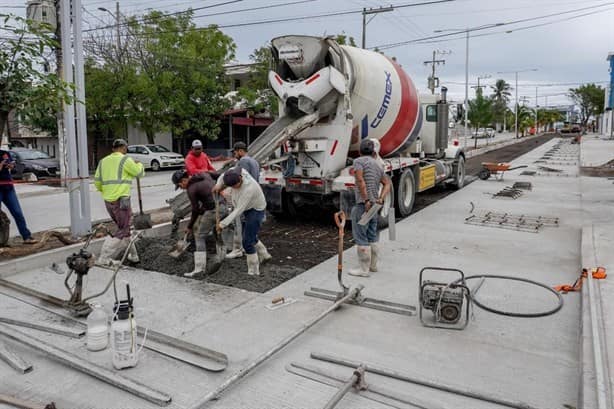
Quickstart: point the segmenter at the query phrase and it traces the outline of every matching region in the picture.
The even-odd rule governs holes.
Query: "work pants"
[[[353,207],[351,212],[352,230],[354,241],[358,246],[367,246],[379,242],[379,233],[377,228],[378,224],[378,215],[376,215],[364,226],[359,225],[358,223],[365,211],[365,207],[364,203],[358,203]]]
[[[118,227],[117,231],[113,235],[113,237],[119,239],[129,238],[131,236],[130,231],[132,212],[130,201],[130,197],[122,197],[116,201],[110,202],[105,201],[105,205],[108,213],[113,221]]]
[[[260,211],[253,209],[249,209],[243,213],[244,220],[242,226],[242,231],[243,235],[242,242],[243,248],[246,254],[252,254],[256,253],[255,245],[259,240],[258,235],[265,216],[265,210]]]
[[[217,234],[215,229],[216,223],[215,214],[214,210],[208,210],[201,215],[196,232],[194,235],[196,250],[200,252],[206,251],[206,237],[210,234],[208,233],[214,232],[214,236],[217,244],[218,240]]]
[[[31,238],[31,233],[28,228],[14,187],[10,184],[5,186],[0,186],[0,205],[3,203],[7,208],[14,219],[20,234],[24,240]]]

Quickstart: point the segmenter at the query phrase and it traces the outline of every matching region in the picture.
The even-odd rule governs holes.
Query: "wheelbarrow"
[[[528,167],[527,165],[523,165],[512,167],[510,163],[504,163],[482,162],[482,168],[478,174],[478,177],[482,180],[486,180],[493,176],[494,176],[496,180],[503,180],[503,174],[507,171]]]

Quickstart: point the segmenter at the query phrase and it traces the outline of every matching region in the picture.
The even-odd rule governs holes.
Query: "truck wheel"
[[[385,199],[382,208],[379,213],[378,218],[378,229],[383,229],[387,228],[389,224],[388,219],[390,211],[390,202],[391,198],[389,194]]]
[[[393,183],[393,187],[395,191],[395,206],[399,217],[406,217],[410,215],[414,205],[416,189],[415,188],[415,178],[411,169],[407,169],[396,179],[396,183]]]
[[[465,180],[466,171],[465,166],[465,158],[461,155],[458,159],[453,165],[454,179],[452,186],[456,189],[460,189],[464,186]]]

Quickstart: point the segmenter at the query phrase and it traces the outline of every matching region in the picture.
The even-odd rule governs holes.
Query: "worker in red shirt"
[[[203,150],[203,146],[200,140],[197,139],[192,142],[192,147],[190,151],[187,155],[185,159],[185,167],[187,172],[189,176],[204,172],[210,172],[215,170],[209,158]]]

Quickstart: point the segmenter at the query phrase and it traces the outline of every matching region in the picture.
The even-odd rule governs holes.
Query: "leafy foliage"
[[[54,128],[51,124],[54,120],[53,112],[57,112],[58,107],[62,99],[70,101],[70,92],[56,74],[44,72],[43,67],[47,66],[47,55],[56,45],[48,26],[12,15],[0,14],[6,35],[0,42],[0,136],[3,133],[8,121],[9,112],[14,111],[20,114],[26,121],[41,127]]]
[[[493,116],[493,112],[492,107],[493,103],[491,99],[483,97],[481,92],[477,94],[475,99],[469,101],[469,109],[467,115],[472,127],[476,128],[476,130],[481,127],[483,127],[491,123]]]
[[[224,64],[234,56],[235,45],[231,39],[214,26],[197,29],[192,20],[192,12],[169,16],[157,11],[153,11],[138,20],[134,17],[128,20],[121,48],[105,38],[90,38],[88,49],[91,58],[86,72],[91,78],[85,78],[91,88],[87,91],[88,116],[95,121],[102,121],[106,118],[123,119],[143,129],[147,135],[149,142],[153,144],[155,133],[169,129],[174,135],[190,134],[203,138],[216,139],[220,131],[219,116],[230,104],[224,97],[228,88],[224,78]],[[98,129],[104,131],[107,124],[97,124]]]
[[[598,86],[593,83],[589,83],[576,88],[569,89],[569,97],[580,107],[580,120],[585,127],[589,119],[593,115],[598,115],[603,112],[605,99],[604,89],[600,86]]]

